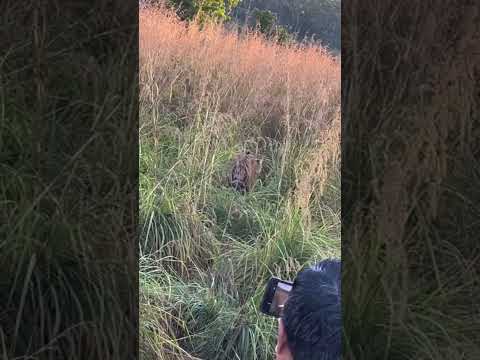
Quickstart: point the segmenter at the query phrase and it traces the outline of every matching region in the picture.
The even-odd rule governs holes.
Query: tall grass
[[[102,3],[75,4],[52,2],[31,3],[14,1],[1,1],[0,8],[2,30],[0,64],[0,341],[0,359],[132,359],[137,351],[135,322],[137,309],[136,213],[128,210],[136,208],[136,163],[129,160],[137,158],[137,73],[135,7],[121,6],[108,9],[108,16]]]
[[[440,3],[384,1],[366,3],[354,2],[343,3],[342,43],[343,47],[342,108],[344,118],[342,159],[345,166],[342,170],[342,245],[343,281],[342,297],[345,338],[344,357],[349,360],[375,359],[480,359],[479,272],[480,247],[478,240],[480,207],[478,142],[473,140],[478,132],[480,54],[478,50],[478,8],[464,2],[444,2]]]
[[[140,11],[140,195],[141,256],[140,273],[141,321],[141,354],[146,359],[273,359],[276,322],[259,315],[258,305],[266,281],[271,274],[292,279],[301,266],[326,257],[340,255],[340,201],[339,146],[340,124],[340,62],[321,48],[307,45],[283,47],[270,42],[255,33],[234,34],[217,25],[208,25],[201,29],[196,23],[184,24],[165,8],[145,8]],[[245,195],[237,194],[227,187],[225,180],[232,156],[247,148],[264,159],[262,172],[253,191]]]

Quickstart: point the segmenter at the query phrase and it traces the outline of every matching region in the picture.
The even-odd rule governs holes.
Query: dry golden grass
[[[312,45],[280,46],[266,40],[258,34],[248,33],[241,35],[227,31],[220,25],[210,25],[201,30],[197,24],[186,25],[177,19],[173,13],[164,9],[149,9],[140,10],[140,46],[141,98],[144,102],[168,104],[178,106],[179,102],[186,106],[186,110],[205,108],[220,114],[231,121],[247,121],[264,128],[264,136],[278,136],[277,132],[283,136],[303,135],[307,132],[323,130],[331,127],[331,122],[336,120],[340,105],[340,61],[329,54],[322,48]],[[318,137],[308,136],[313,139]]]

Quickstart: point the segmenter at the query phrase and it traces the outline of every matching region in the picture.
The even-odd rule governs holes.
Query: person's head
[[[341,356],[341,275],[340,260],[325,260],[315,265],[304,269],[297,275],[288,299],[285,305],[283,315],[279,321],[279,325],[276,352],[277,360],[339,360]]]

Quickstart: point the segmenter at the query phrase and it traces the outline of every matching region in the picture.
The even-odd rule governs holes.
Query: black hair
[[[284,313],[282,318],[285,326],[288,344],[295,360],[339,360],[341,356],[341,331],[342,327],[341,312],[341,272],[340,261],[327,259],[311,267],[303,269],[296,277],[288,300],[285,305]]]

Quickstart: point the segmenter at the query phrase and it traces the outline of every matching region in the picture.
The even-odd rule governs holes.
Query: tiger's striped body
[[[247,153],[238,155],[235,159],[231,172],[229,180],[230,185],[236,190],[243,193],[251,191],[255,183],[257,176],[260,171],[260,167],[258,162],[256,158],[248,152]]]

